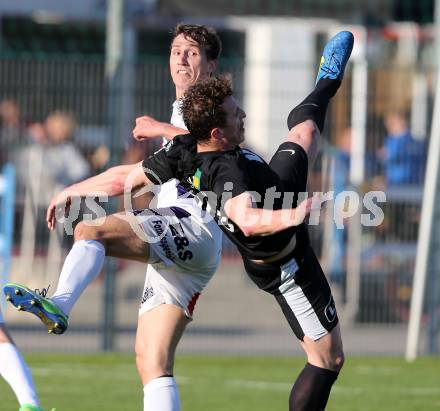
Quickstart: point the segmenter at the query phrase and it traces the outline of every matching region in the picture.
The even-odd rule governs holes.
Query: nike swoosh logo
[[[295,150],[291,149],[282,149],[284,150],[279,150],[279,152],[290,152],[292,156],[294,153],[295,155]]]

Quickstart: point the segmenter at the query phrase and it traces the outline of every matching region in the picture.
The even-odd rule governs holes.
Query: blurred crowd
[[[108,149],[103,147],[83,147],[75,139],[76,122],[73,114],[66,111],[58,110],[50,112],[42,122],[35,122],[25,125],[21,118],[18,104],[12,100],[2,100],[0,104],[0,144],[1,148],[0,161],[1,165],[9,162],[15,165],[19,185],[24,186],[30,178],[38,178],[42,187],[66,186],[83,179],[91,175],[105,166],[109,158]]]
[[[43,122],[33,122],[25,125],[21,119],[19,105],[13,100],[6,99],[0,102],[0,167],[8,162],[15,163],[20,182],[24,182],[31,176],[36,177],[34,164],[29,164],[30,153],[40,150],[44,166],[38,176],[44,185],[48,186],[59,185],[66,186],[101,171],[108,164],[110,156],[109,147],[102,144],[98,146],[83,145],[75,139],[76,122],[73,113],[57,110],[49,112]],[[411,134],[405,114],[400,111],[391,111],[384,116],[385,134],[383,138],[383,145],[374,152],[367,151],[365,159],[366,180],[373,181],[375,188],[391,188],[421,185],[423,181],[426,158],[426,146],[425,139],[416,138]],[[348,185],[352,132],[351,128],[346,128],[340,135],[336,136],[332,155],[336,164],[336,174],[332,177],[337,190]],[[123,155],[123,162],[128,163],[138,161],[145,155],[145,151],[150,151],[155,148],[133,142]]]
[[[99,172],[109,166],[110,148],[107,144],[84,144],[84,139],[76,139],[77,123],[73,113],[61,110],[50,111],[42,122],[23,121],[20,115],[20,108],[15,100],[5,99],[0,102],[0,167],[9,162],[15,166],[18,186],[18,203],[23,202],[25,188],[33,187],[33,203],[43,209],[56,191]],[[378,235],[388,239],[411,241],[415,239],[419,217],[419,202],[414,200],[414,191],[421,192],[426,162],[426,138],[415,138],[411,133],[406,114],[398,110],[393,110],[386,113],[383,118],[383,135],[369,140],[365,156],[365,187],[369,190],[381,190],[387,192],[386,217],[383,226],[376,230]],[[350,157],[353,133],[352,128],[347,128],[335,136],[331,149],[327,153],[332,165],[327,171],[328,189],[334,190],[335,194],[350,189]],[[139,161],[158,147],[161,141],[140,143],[132,140],[120,157],[122,163],[133,163]],[[344,255],[347,231],[334,228],[334,244],[339,244],[334,261],[340,261],[340,257]],[[144,207],[148,202],[148,198],[135,199],[135,207]],[[333,270],[335,279],[340,277],[340,265]]]
[[[16,176],[16,207],[15,236],[17,242],[24,235],[22,231],[23,215],[26,203],[30,204],[35,222],[39,244],[44,247],[47,242],[47,233],[44,222],[45,210],[51,198],[65,187],[98,173],[110,166],[111,153],[109,145],[102,142],[90,141],[84,138],[77,138],[77,133],[80,126],[77,122],[73,113],[59,109],[49,112],[42,121],[35,121],[23,120],[18,103],[11,99],[0,100],[0,173],[4,165],[8,163],[14,165]],[[122,163],[132,163],[140,160],[147,154],[154,151],[157,146],[147,143],[138,143],[133,140],[119,158]],[[134,201],[139,207],[144,206],[148,198],[142,197]]]
[[[328,151],[329,163],[327,180],[329,189],[335,191],[335,195],[345,190],[360,190],[361,194],[370,191],[383,191],[386,195],[386,203],[380,205],[384,213],[384,221],[380,226],[371,228],[364,227],[362,231],[362,254],[361,258],[363,278],[363,282],[368,281],[368,275],[382,277],[385,284],[380,292],[391,293],[386,297],[390,301],[396,301],[393,312],[399,312],[398,317],[402,320],[406,314],[401,314],[403,308],[406,313],[409,294],[402,298],[404,286],[395,286],[402,283],[406,277],[411,278],[420,218],[427,153],[427,136],[415,137],[411,132],[407,114],[400,110],[391,110],[384,114],[382,124],[383,134],[368,139],[364,160],[364,181],[361,187],[354,187],[350,180],[351,156],[354,131],[350,128],[346,128],[336,136]],[[342,294],[345,295],[349,241],[349,222],[346,218],[343,230],[337,228],[335,224],[331,224],[328,246],[328,272],[333,283],[341,286]]]
[[[7,162],[15,165],[18,185],[22,188],[37,180],[47,195],[42,196],[41,202],[46,204],[48,196],[51,196],[54,189],[67,186],[102,171],[109,165],[110,149],[107,144],[92,145],[79,141],[75,136],[77,124],[73,113],[61,110],[51,111],[42,122],[24,122],[21,118],[18,103],[11,99],[0,100],[0,168]],[[383,190],[403,201],[415,187],[422,187],[426,160],[426,139],[416,138],[411,134],[406,115],[402,111],[394,110],[385,114],[383,120],[385,134],[375,141],[382,141],[381,147],[374,146],[365,153],[365,182],[371,190]],[[350,187],[350,156],[353,130],[346,128],[335,137],[330,155],[333,165],[329,180],[333,190],[337,193]],[[128,146],[120,158],[123,163],[132,163],[141,160],[144,156],[157,148],[157,144],[138,143],[134,141]]]
[[[0,168],[7,163],[15,165],[19,187],[24,188],[29,184],[29,180],[38,179],[40,187],[45,187],[47,191],[70,185],[102,171],[109,165],[110,155],[110,147],[102,143],[93,145],[76,138],[77,123],[73,113],[61,110],[50,111],[42,122],[24,122],[21,117],[19,105],[13,99],[0,100]],[[134,142],[128,146],[120,158],[123,163],[129,163],[140,161],[145,155],[155,149],[156,145]]]

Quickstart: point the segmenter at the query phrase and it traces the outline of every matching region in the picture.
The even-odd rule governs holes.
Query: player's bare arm
[[[187,130],[174,126],[168,123],[158,121],[152,117],[145,115],[136,119],[136,125],[133,131],[133,136],[136,140],[141,141],[150,138],[162,137],[168,140],[172,140],[176,135],[188,134]]]
[[[66,188],[52,199],[48,207],[46,215],[46,219],[48,227],[52,231],[55,227],[55,211],[58,206],[64,204],[68,209],[72,197],[87,197],[100,196],[105,194],[110,197],[120,195],[127,191],[132,191],[132,190],[151,183],[143,171],[142,161],[131,165],[122,165],[113,167],[97,175],[70,186]]]
[[[289,209],[273,210],[252,208],[252,198],[250,194],[245,192],[226,201],[224,209],[227,215],[241,230],[246,237],[271,235],[279,232],[291,227],[300,225],[312,209],[312,197],[308,198],[303,201],[294,209]]]

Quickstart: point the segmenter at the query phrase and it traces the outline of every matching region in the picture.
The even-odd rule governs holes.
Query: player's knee
[[[74,233],[74,237],[75,241],[86,240],[99,240],[101,237],[99,227],[94,226],[90,226],[84,223],[85,222],[79,222],[75,228]]]
[[[345,356],[342,350],[341,351],[334,354],[331,359],[331,369],[338,372],[341,370],[344,364],[345,360]]]
[[[319,130],[315,122],[311,120],[306,120],[298,124],[291,128],[288,134],[288,140],[296,143],[300,140],[305,141],[312,140],[317,133],[319,133]]]
[[[143,341],[139,342],[137,340],[135,345],[136,363],[138,368],[147,369],[160,369],[164,371],[171,371],[173,364],[173,356],[161,347],[155,348],[154,345],[146,345]]]
[[[309,355],[308,358],[309,363],[318,367],[323,368],[337,372],[341,371],[344,361],[344,356],[343,352],[326,352],[315,355]]]
[[[315,345],[314,343],[308,344],[305,347],[309,363],[318,367],[327,369],[338,372],[340,371],[344,363],[345,359],[343,349],[342,342],[338,341],[331,340],[330,335],[325,342],[322,344]]]
[[[345,358],[343,352],[342,347],[334,347],[326,352],[322,353],[321,358],[322,364],[320,365],[324,368],[329,369],[333,371],[339,372],[343,366]]]
[[[141,344],[136,344],[135,348],[137,369],[144,385],[154,379],[164,375],[171,375],[173,372],[173,362],[170,356],[166,355],[163,353],[155,353],[150,350],[146,349],[145,345]]]

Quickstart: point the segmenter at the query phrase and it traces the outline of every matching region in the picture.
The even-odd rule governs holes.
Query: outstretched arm
[[[162,137],[168,140],[172,140],[175,136],[185,134],[189,134],[187,130],[177,127],[176,127],[171,124],[163,122],[160,122],[149,116],[144,116],[136,118],[136,125],[133,131],[133,136],[136,140],[141,141],[149,138]]]
[[[68,208],[72,197],[87,197],[102,196],[104,193],[110,197],[120,195],[126,191],[130,191],[138,187],[151,183],[144,173],[142,162],[129,165],[122,165],[111,168],[97,175],[70,186],[66,188],[52,199],[47,210],[46,219],[49,229],[53,230],[55,226],[55,211],[58,205],[64,204]]]
[[[226,201],[224,209],[227,215],[241,230],[246,237],[257,236],[264,236],[277,233],[291,227],[299,225],[303,222],[305,218],[310,212],[313,206],[311,197],[304,200],[294,209],[288,209],[274,210],[253,208],[251,196],[245,192]]]

